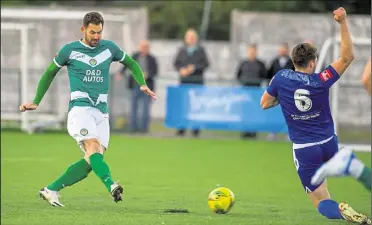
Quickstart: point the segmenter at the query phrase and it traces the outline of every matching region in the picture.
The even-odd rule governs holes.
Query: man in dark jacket
[[[284,43],[280,46],[278,56],[274,58],[270,67],[267,73],[267,80],[270,81],[275,74],[279,71],[283,69],[288,69],[295,70],[294,66],[291,59],[289,55],[289,48],[288,43]],[[270,133],[268,137],[269,140],[274,140],[276,135],[274,133]]]
[[[247,56],[248,56],[247,60],[242,61],[238,67],[236,75],[237,77],[238,82],[243,86],[259,87],[264,80],[265,80],[266,72],[265,65],[261,60],[257,59],[257,46],[254,44],[248,46],[247,52]],[[245,132],[243,133],[242,134],[242,138],[255,138],[257,133],[253,132]]]
[[[204,71],[209,67],[209,61],[206,53],[203,47],[198,44],[198,36],[195,30],[191,29],[186,31],[184,42],[185,40],[185,45],[179,49],[176,58],[174,62],[174,66],[180,76],[180,84],[197,84],[204,85],[204,77],[203,79]],[[193,134],[196,138],[200,133],[198,129],[193,129]],[[186,130],[182,129],[177,132],[178,136],[183,136]]]
[[[134,76],[128,76],[128,86],[131,91],[131,107],[130,124],[130,128],[132,132],[136,132],[147,133],[149,128],[150,121],[150,117],[151,97],[146,95],[140,90],[133,77]],[[153,90],[155,89],[155,78],[158,73],[158,65],[155,57],[149,53],[150,47],[148,41],[144,40],[139,43],[139,50],[133,54],[132,58],[138,62],[143,72],[147,84],[150,89]],[[121,72],[123,75],[127,67],[124,67]],[[139,113],[139,109],[142,108],[140,115]]]
[[[287,43],[283,43],[280,47],[278,56],[274,58],[269,69],[267,73],[267,79],[270,80],[271,80],[274,75],[279,71],[283,69],[290,69],[294,70],[295,69],[291,59],[289,55],[289,47]]]

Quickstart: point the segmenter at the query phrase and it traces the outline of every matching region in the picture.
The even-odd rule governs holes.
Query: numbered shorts
[[[73,137],[77,141],[78,145],[82,148],[81,143],[85,140],[96,138],[100,141],[101,145],[107,149],[109,144],[110,130],[109,122],[109,118],[108,114],[104,114],[96,108],[90,107],[73,107],[68,114],[67,128],[69,135]]]
[[[337,153],[338,149],[338,139],[335,134],[331,139],[324,143],[319,143],[312,146],[297,149],[293,149],[293,153],[294,163],[298,173],[299,177],[304,188],[307,193],[313,192],[315,190],[321,185],[312,185],[311,180],[316,171],[322,164],[326,162],[330,159]]]

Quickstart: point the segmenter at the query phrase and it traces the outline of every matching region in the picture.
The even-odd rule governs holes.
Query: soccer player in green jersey
[[[39,195],[53,206],[63,207],[58,198],[58,192],[67,186],[71,186],[86,178],[91,171],[100,179],[110,193],[115,202],[122,201],[123,188],[118,183],[114,182],[107,164],[102,157],[108,147],[110,131],[108,109],[107,105],[109,84],[109,72],[110,64],[115,61],[119,62],[129,68],[142,91],[156,100],[156,95],[147,86],[141,69],[137,62],[135,61],[113,42],[108,40],[101,39],[104,25],[104,19],[98,12],[90,12],[84,16],[81,31],[84,34],[82,39],[67,44],[62,47],[40,79],[34,100],[29,104],[24,104],[20,106],[20,111],[33,110],[37,108],[59,70],[64,66],[67,67],[70,84],[70,97],[67,127],[69,135],[77,141],[78,145],[84,153],[84,158],[76,162],[67,168],[64,174],[48,185],[40,190]]]

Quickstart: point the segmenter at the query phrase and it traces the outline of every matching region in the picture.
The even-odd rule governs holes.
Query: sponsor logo
[[[321,73],[320,74],[320,79],[323,81],[321,82],[325,82],[331,78],[332,78],[332,74],[328,69],[326,70]]]
[[[101,70],[86,70],[86,73],[83,79],[84,82],[104,82],[104,77],[99,75],[101,75]]]

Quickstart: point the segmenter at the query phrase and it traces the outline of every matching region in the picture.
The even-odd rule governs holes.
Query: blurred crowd
[[[294,69],[290,56],[288,43],[282,43],[278,48],[278,54],[274,56],[271,62],[266,63],[257,57],[259,48],[256,44],[248,44],[246,52],[246,58],[241,61],[236,69],[236,80],[240,85],[248,87],[256,87],[269,82],[276,72],[282,69]],[[179,75],[179,80],[180,84],[195,84],[204,85],[204,74],[210,63],[210,59],[198,38],[198,33],[193,29],[188,29],[185,34],[184,39],[184,45],[178,49],[177,53],[174,57],[173,65],[175,70]],[[130,127],[130,131],[134,133],[145,133],[149,132],[151,113],[151,97],[146,95],[140,91],[138,86],[125,67],[117,74],[118,78],[125,77],[127,78],[128,87],[131,91]],[[147,83],[150,89],[156,91],[155,79],[158,74],[158,62],[155,56],[151,53],[149,41],[143,39],[140,43],[137,51],[132,54],[133,58],[138,62],[142,69]],[[242,132],[242,138],[256,138],[256,133],[248,132]],[[185,136],[186,129],[181,129],[177,131],[177,136]],[[198,137],[201,132],[195,129],[191,131],[194,137]],[[271,139],[275,138],[275,134],[270,134],[269,137]],[[267,68],[265,65],[269,65]]]

